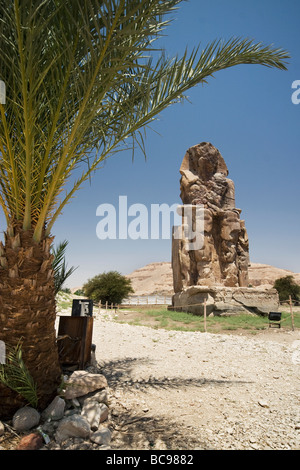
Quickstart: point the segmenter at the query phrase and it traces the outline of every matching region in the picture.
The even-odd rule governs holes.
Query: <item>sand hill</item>
[[[173,284],[171,263],[167,262],[155,262],[147,265],[141,268],[136,270],[126,277],[131,279],[134,290],[136,295],[150,295],[152,294],[173,295]],[[253,286],[259,286],[264,285],[273,286],[276,279],[289,275],[293,276],[296,282],[300,284],[300,273],[294,273],[290,271],[263,264],[256,263],[252,263],[249,269],[249,284]]]

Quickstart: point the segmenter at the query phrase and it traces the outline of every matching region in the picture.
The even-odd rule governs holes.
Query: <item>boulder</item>
[[[172,310],[180,310],[189,312],[198,315],[204,315],[204,301],[206,301],[206,315],[231,315],[245,313],[267,316],[270,311],[278,311],[279,305],[279,299],[278,292],[274,289],[269,289],[265,290],[252,288],[241,288],[197,286],[191,286],[174,295],[172,299]]]
[[[17,432],[23,432],[29,430],[34,427],[38,425],[40,420],[40,416],[39,412],[35,409],[31,407],[27,406],[24,407],[17,410],[13,417],[12,421],[13,427]]]
[[[79,370],[72,373],[72,374],[66,383],[66,389],[64,395],[65,399],[71,399],[85,395],[93,391],[103,389],[107,387],[107,380],[103,375],[99,374],[93,374],[83,370]]]
[[[86,419],[82,416],[77,414],[65,418],[60,421],[58,427],[56,431],[55,440],[59,443],[69,438],[77,437],[85,439],[89,437],[91,430],[90,426]]]
[[[63,418],[65,409],[65,400],[58,396],[53,399],[53,400],[44,411],[42,415],[45,420],[49,419],[54,420],[59,420]]]

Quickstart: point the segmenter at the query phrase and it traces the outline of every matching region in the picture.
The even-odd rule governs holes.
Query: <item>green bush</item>
[[[280,301],[284,301],[289,300],[289,296],[291,296],[292,300],[300,300],[300,287],[295,281],[293,277],[294,276],[289,275],[284,277],[283,277],[276,280],[274,284],[274,288],[278,291]]]
[[[116,271],[111,271],[96,276],[89,280],[87,282],[83,287],[84,295],[92,299],[97,302],[102,301],[100,302],[104,303],[108,302],[109,305],[114,304],[121,304],[122,302],[129,294],[134,292],[131,284],[131,280],[122,275]]]

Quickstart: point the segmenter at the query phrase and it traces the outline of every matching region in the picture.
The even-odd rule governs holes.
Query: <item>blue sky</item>
[[[146,141],[147,161],[137,152],[133,163],[130,152],[123,152],[110,158],[101,170],[79,191],[54,226],[53,231],[57,241],[68,240],[67,263],[79,267],[66,284],[70,287],[81,286],[88,278],[105,271],[116,270],[126,275],[150,262],[171,261],[171,240],[99,240],[96,235],[96,226],[100,219],[96,215],[97,206],[104,203],[118,205],[119,196],[127,196],[128,204],[141,203],[150,208],[151,204],[169,204],[180,203],[179,190],[179,169],[186,150],[190,147],[203,141],[209,141],[219,149],[227,164],[230,178],[234,180],[236,191],[236,206],[241,209],[250,240],[250,258],[252,262],[265,263],[300,273],[299,234],[300,229],[299,212],[300,163],[299,156],[300,106],[292,103],[292,83],[300,78],[300,0],[253,0],[249,2],[238,0],[211,0],[207,2],[192,0],[182,3],[161,42],[170,56],[183,53],[186,45],[191,48],[201,43],[203,47],[216,38],[228,39],[233,36],[247,37],[288,50],[292,56],[287,72],[247,64],[220,72],[204,86],[198,86],[188,92],[190,102],[173,106],[163,112],[153,127],[156,132],[148,132]]]

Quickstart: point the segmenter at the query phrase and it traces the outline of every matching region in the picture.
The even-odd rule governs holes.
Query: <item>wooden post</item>
[[[292,303],[291,296],[289,296],[290,310],[292,321],[292,329],[294,332],[294,316],[293,312]]]
[[[102,313],[101,312],[101,301],[100,299],[98,306],[98,314]]]
[[[106,312],[107,314],[108,305],[108,301],[106,301]]]
[[[204,300],[204,329],[205,333],[207,331],[206,328],[206,297]]]

